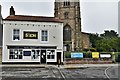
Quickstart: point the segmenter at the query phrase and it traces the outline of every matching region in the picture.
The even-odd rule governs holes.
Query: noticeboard
[[[78,53],[80,52],[76,53],[78,52],[74,53],[71,53],[71,58],[83,58],[83,53]]]
[[[92,52],[92,58],[99,58],[99,52]]]

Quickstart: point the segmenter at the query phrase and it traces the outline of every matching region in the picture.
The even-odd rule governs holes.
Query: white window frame
[[[56,52],[55,49],[51,49],[49,50],[48,48],[46,53],[47,55],[46,56],[48,60],[51,59],[53,59],[54,60],[56,56]],[[54,53],[49,52],[47,51],[52,51],[50,50],[54,50]],[[50,58],[47,57],[50,56]],[[54,56],[54,58],[51,57]]]
[[[9,49],[9,60],[22,60],[23,58],[23,50],[22,49],[13,49]],[[15,57],[16,54],[17,58],[13,58],[14,59],[10,58],[10,56],[14,56]],[[10,54],[10,50],[14,51],[13,52],[13,54]],[[15,50],[17,50],[17,53],[15,53]],[[22,58],[19,58],[19,56],[22,56]],[[20,50],[22,51],[22,53],[21,55]]]
[[[40,33],[40,41],[43,43],[48,43],[49,41],[49,31],[47,30],[41,30]],[[42,41],[42,31],[47,31],[47,41]]]
[[[14,31],[15,29],[12,29],[12,41],[20,41],[21,39],[21,35],[20,37],[21,31],[22,30],[15,28],[17,29],[15,30],[19,30],[19,40],[15,40],[13,39],[14,37]]]

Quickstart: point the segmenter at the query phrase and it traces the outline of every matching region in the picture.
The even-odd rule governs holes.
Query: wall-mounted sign
[[[24,31],[23,34],[23,38],[26,39],[38,39],[38,32],[36,32]]]
[[[100,57],[103,58],[111,58],[111,54],[100,54]]]
[[[92,52],[92,58],[99,58],[99,52]]]
[[[83,53],[79,53],[75,52],[77,53],[71,53],[71,58],[83,58]]]

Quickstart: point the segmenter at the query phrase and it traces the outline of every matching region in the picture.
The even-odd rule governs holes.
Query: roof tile
[[[51,17],[39,16],[35,16],[21,15],[11,15],[4,19],[6,21],[26,21],[39,22],[57,22],[62,23],[62,20],[58,19],[54,18],[56,17]]]

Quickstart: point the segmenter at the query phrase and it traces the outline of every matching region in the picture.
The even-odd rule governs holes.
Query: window
[[[13,40],[20,40],[20,30],[18,29],[13,29]]]
[[[55,50],[47,50],[47,59],[55,59]]]
[[[39,57],[39,52],[41,51],[37,50],[32,50],[32,53],[31,58],[34,59],[38,59]]]
[[[71,41],[71,27],[68,25],[67,24],[64,28],[63,33],[63,40],[66,41]]]
[[[22,50],[18,49],[10,49],[9,55],[9,59],[22,59],[23,58],[23,54]]]
[[[46,30],[42,30],[41,33],[41,41],[48,41],[48,31]]]
[[[64,18],[67,19],[69,18],[68,14],[70,13],[66,12],[64,14]]]
[[[70,1],[69,0],[65,0],[64,2],[64,6],[70,6]]]

